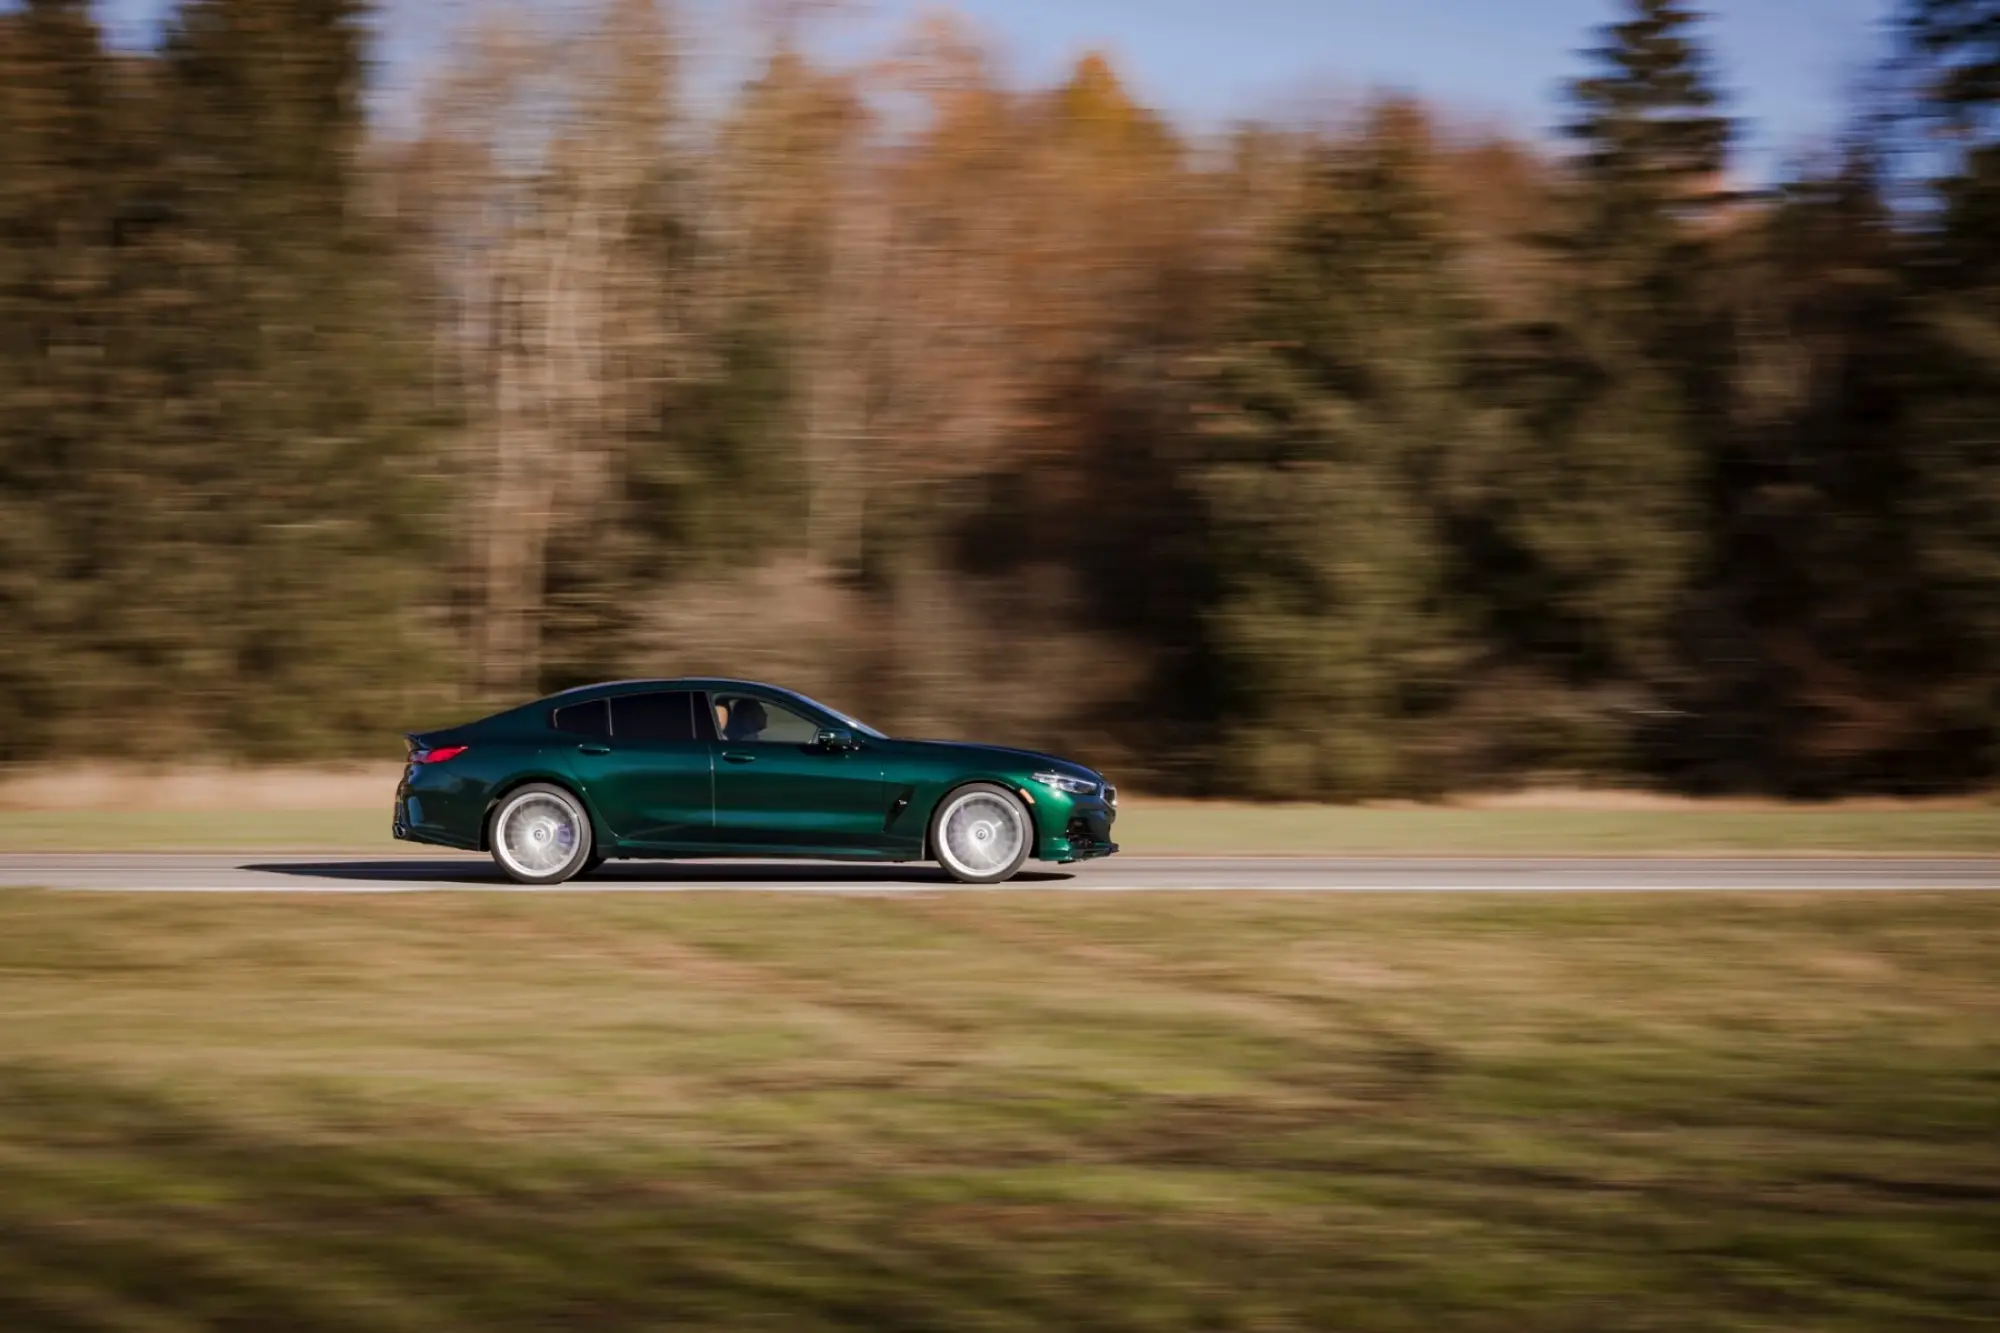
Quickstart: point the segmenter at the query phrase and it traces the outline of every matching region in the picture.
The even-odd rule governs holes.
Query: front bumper
[[[1098,797],[1082,797],[1060,801],[1037,792],[1036,804],[1040,838],[1037,859],[1060,864],[1099,858],[1116,854],[1120,848],[1111,835],[1117,812],[1115,806]]]
[[[1108,839],[1095,839],[1086,834],[1072,834],[1068,840],[1068,852],[1065,861],[1079,861],[1106,857],[1118,853],[1120,849],[1117,843]]]

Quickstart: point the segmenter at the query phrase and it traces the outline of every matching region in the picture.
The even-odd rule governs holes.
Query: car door
[[[690,691],[657,691],[618,696],[573,708],[601,707],[604,711],[567,718],[572,709],[557,710],[556,728],[577,737],[574,769],[599,816],[617,837],[627,842],[665,848],[702,846],[713,836],[712,748],[697,709],[703,706],[700,696]],[[600,733],[586,736],[580,729],[602,726]]]
[[[823,724],[769,696],[718,690],[709,696],[710,713],[719,733],[714,771],[716,843],[747,850],[853,852],[879,852],[886,848],[887,799],[879,757],[867,748],[834,750],[815,743]],[[760,726],[745,725],[753,715]]]

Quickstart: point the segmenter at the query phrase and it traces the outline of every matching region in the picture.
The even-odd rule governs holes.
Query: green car
[[[888,862],[936,861],[959,882],[990,885],[1010,879],[1029,858],[1062,865],[1114,853],[1115,788],[1082,764],[999,746],[896,739],[791,690],[732,679],[627,681],[574,689],[452,729],[408,735],[411,753],[396,795],[393,829],[398,839],[490,853],[502,871],[517,882],[548,885],[591,872],[608,859],[803,857]]]

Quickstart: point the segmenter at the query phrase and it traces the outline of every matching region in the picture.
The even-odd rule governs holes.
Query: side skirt
[[[687,845],[636,844],[619,841],[605,852],[611,859],[648,860],[809,860],[902,864],[923,860],[920,848],[904,850],[827,847],[773,847],[766,845],[691,844]]]

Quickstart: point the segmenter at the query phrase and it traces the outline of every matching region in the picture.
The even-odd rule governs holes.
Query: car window
[[[598,699],[557,709],[552,713],[551,724],[558,732],[587,737],[606,737],[611,734],[609,709],[605,700]]]
[[[791,691],[785,691],[790,695],[809,707],[829,715],[840,724],[862,736],[880,740],[889,739],[885,733],[819,700],[809,698]]]
[[[773,701],[746,695],[719,693],[711,697],[718,734],[726,744],[760,743],[803,745],[813,743],[820,729],[820,724]]]
[[[692,742],[696,739],[694,720],[694,694],[684,691],[622,695],[612,700],[613,735],[617,740],[661,743]]]

